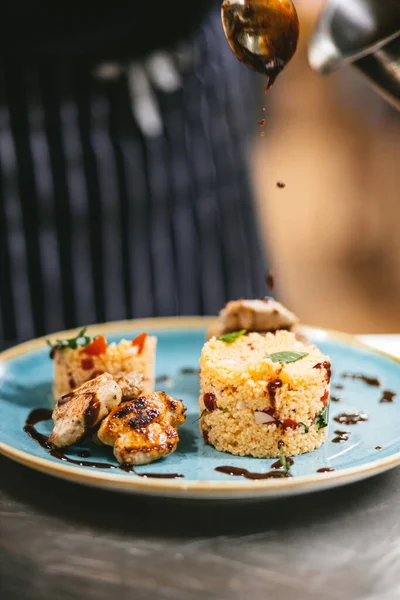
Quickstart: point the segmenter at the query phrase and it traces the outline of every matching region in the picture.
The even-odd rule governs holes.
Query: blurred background
[[[301,22],[299,50],[268,95],[264,95],[265,78],[245,68],[232,54],[222,30],[219,0],[146,4],[120,0],[100,11],[94,0],[56,5],[48,0],[15,4],[8,0],[0,53],[5,68],[0,69],[0,339],[8,343],[87,324],[139,317],[202,314],[215,315],[230,298],[263,296],[266,292],[264,259],[275,276],[275,294],[306,323],[357,333],[400,332],[400,170],[397,166],[400,148],[400,117],[351,66],[325,79],[314,74],[307,61],[307,47],[324,0],[295,0]],[[149,37],[144,26],[157,6],[157,33]],[[253,192],[257,207],[256,220],[253,213]],[[267,120],[262,130],[257,126],[261,118]]]
[[[251,150],[251,164],[263,236],[276,278],[277,295],[297,313],[303,322],[354,332],[400,332],[400,172],[399,163],[400,141],[400,115],[383,100],[351,66],[329,78],[320,78],[311,71],[307,61],[307,44],[323,0],[297,0],[296,4],[301,22],[301,37],[298,52],[269,95],[263,95],[261,80],[259,114],[254,118],[266,118],[265,136],[256,138]],[[287,186],[282,190],[275,185],[280,180]]]

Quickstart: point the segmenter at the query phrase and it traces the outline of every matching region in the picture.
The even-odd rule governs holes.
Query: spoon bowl
[[[267,88],[271,87],[277,76],[288,63],[296,51],[299,34],[299,23],[297,13],[292,0],[224,0],[222,4],[221,13],[224,31],[229,44],[237,59],[248,67],[268,77]]]

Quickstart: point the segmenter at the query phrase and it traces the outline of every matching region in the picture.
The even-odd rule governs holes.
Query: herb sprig
[[[77,349],[79,345],[81,347],[85,347],[91,343],[93,338],[87,335],[86,334],[87,327],[85,327],[74,337],[69,339],[61,340],[57,340],[53,342],[47,339],[46,342],[53,352],[55,350],[72,349]]]
[[[319,429],[324,428],[328,426],[329,411],[329,407],[327,405],[317,416],[315,419],[315,422]]]
[[[288,461],[285,455],[283,446],[280,449],[280,455],[279,460],[281,464],[285,474],[289,473],[290,469],[290,466]]]
[[[247,330],[243,329],[241,330],[232,332],[218,337],[217,339],[226,343],[231,344],[237,340],[239,338],[243,336],[247,333]]]
[[[198,418],[194,420],[192,424],[194,424],[202,419],[203,416],[209,412],[208,409],[203,409],[203,410]]]
[[[212,412],[205,408],[201,413],[199,417],[191,424],[193,424],[197,422],[206,414],[210,412]],[[229,408],[223,407],[225,408],[220,408],[218,406],[216,410],[220,410],[221,412],[225,413],[229,412]]]
[[[309,432],[309,428],[305,423],[301,422],[300,421],[300,425],[302,425],[304,429],[304,432],[307,433]]]

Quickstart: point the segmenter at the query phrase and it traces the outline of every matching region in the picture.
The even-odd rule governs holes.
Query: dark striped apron
[[[248,177],[246,142],[255,123],[254,101],[263,81],[236,62],[224,39],[218,14],[214,13],[181,53],[157,54],[142,63],[94,66],[82,60],[31,65],[7,62],[1,72],[0,95],[0,341],[17,341],[69,327],[125,318],[174,315],[215,314],[229,298],[263,296],[265,268]],[[169,60],[174,67],[169,74],[162,61]]]

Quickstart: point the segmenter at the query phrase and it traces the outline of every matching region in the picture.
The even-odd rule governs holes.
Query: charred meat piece
[[[122,401],[130,400],[136,398],[143,393],[143,375],[135,372],[131,372],[125,373],[121,372],[120,374],[114,375],[114,379],[121,389],[122,397]]]
[[[175,451],[179,440],[177,427],[184,422],[186,409],[181,401],[173,399],[164,392],[155,392],[139,397],[123,404],[114,409],[103,421],[98,432],[98,437],[103,443],[114,447],[114,454],[118,462],[136,465],[148,464]]]
[[[122,395],[121,389],[110,374],[105,373],[87,382],[59,399],[52,415],[54,427],[48,442],[53,446],[59,448],[69,446],[77,442],[84,437],[87,432],[94,427],[114,408],[120,404]]]

